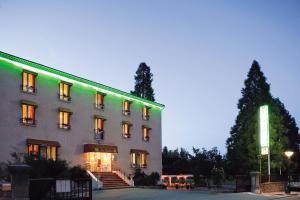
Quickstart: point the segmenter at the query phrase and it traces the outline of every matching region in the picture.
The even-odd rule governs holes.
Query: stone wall
[[[260,188],[261,186],[261,192],[263,193],[278,192],[284,192],[284,188],[285,184],[284,182],[268,182],[266,183],[261,183]]]

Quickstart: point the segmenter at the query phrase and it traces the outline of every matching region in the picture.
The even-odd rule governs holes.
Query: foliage
[[[135,79],[135,86],[134,91],[131,91],[132,94],[139,97],[144,98],[151,101],[155,101],[154,95],[154,91],[152,87],[153,75],[150,70],[150,67],[145,64],[147,63],[141,63],[138,68],[136,72]]]
[[[191,154],[186,150],[181,147],[180,151],[177,149],[173,150],[169,150],[164,146],[162,154],[163,170],[163,174],[167,175],[180,174],[193,174],[194,176],[195,184],[199,185],[203,185],[203,176],[211,177],[211,170],[215,167],[220,168],[224,168],[225,163],[226,163],[223,157],[220,153],[216,147],[215,147],[210,150],[193,148],[193,153]]]
[[[223,168],[219,168],[215,167],[211,170],[211,177],[214,185],[216,185],[218,187],[222,186],[224,179],[225,179],[224,172]]]
[[[235,125],[231,127],[230,136],[226,141],[227,151],[226,159],[227,157],[226,169],[229,174],[246,174],[253,170],[259,170],[258,159],[258,155],[260,154],[259,141],[259,121],[258,111],[260,106],[265,104],[269,105],[270,131],[270,145],[271,167],[274,172],[278,171],[283,168],[286,168],[286,164],[284,156],[284,152],[289,145],[289,141],[294,144],[299,142],[291,137],[287,137],[287,133],[290,129],[287,125],[291,120],[286,116],[284,116],[285,111],[283,104],[277,99],[273,98],[270,92],[270,86],[266,81],[266,79],[257,61],[253,61],[252,65],[249,71],[242,90],[242,96],[239,100],[237,105],[239,112],[235,121]],[[263,172],[267,170],[265,166],[267,161],[266,156],[262,156],[262,170]],[[292,130],[294,136],[299,134]],[[285,122],[286,119],[289,122]]]
[[[69,169],[69,171],[71,179],[78,179],[85,178],[89,178],[89,175],[85,172],[87,171],[80,166],[78,165],[76,166],[74,166]]]
[[[37,160],[35,160],[30,157],[21,158],[22,156],[15,152],[11,154],[13,161],[8,162],[8,164],[4,165],[7,167],[8,165],[15,164],[20,164],[24,163],[30,166],[31,166],[30,178],[69,178],[74,179],[87,178],[89,177],[85,170],[80,166],[79,165],[70,167],[69,164],[66,160],[62,160],[58,159],[56,160],[40,158]]]
[[[0,182],[1,180],[8,181],[10,180],[10,176],[8,170],[7,164],[2,162],[0,164]]]
[[[145,173],[140,170],[142,169],[136,169],[133,179],[136,186],[154,186],[158,184],[156,183],[160,180],[160,176],[157,172],[153,172],[149,175],[146,175]]]

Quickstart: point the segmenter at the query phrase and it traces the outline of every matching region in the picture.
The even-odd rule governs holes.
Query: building
[[[121,171],[128,175],[133,173],[135,168],[141,168],[146,173],[157,172],[161,173],[162,169],[161,148],[161,113],[164,105],[137,97],[125,92],[82,78],[30,61],[0,51],[0,91],[1,95],[0,106],[0,126],[1,144],[0,160],[5,161],[11,159],[10,153],[16,152],[21,155],[28,155],[35,159],[43,158],[55,160],[59,158],[70,161],[71,165],[80,165],[94,172],[100,172]]]

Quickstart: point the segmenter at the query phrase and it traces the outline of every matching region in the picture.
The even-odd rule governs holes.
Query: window
[[[23,101],[22,106],[22,114],[21,123],[23,124],[30,125],[34,125],[36,124],[35,117],[35,109],[36,105],[31,105],[34,104],[34,103],[31,104],[25,101]]]
[[[127,100],[123,101],[123,114],[126,115],[130,115],[130,106],[131,102]]]
[[[104,139],[104,123],[105,119],[99,116],[95,116],[95,133],[98,134],[97,137],[102,140]]]
[[[24,92],[31,93],[35,93],[36,91],[35,83],[36,81],[35,82],[36,76],[38,74],[26,71],[23,71],[22,76],[22,91]]]
[[[135,166],[137,164],[136,159],[136,153],[131,153],[131,162],[132,166]]]
[[[39,150],[38,149],[38,145],[35,145],[32,144],[28,145],[28,153],[29,157],[33,158],[35,160],[39,159],[38,158]]]
[[[147,158],[147,155],[148,153],[144,151],[131,151],[131,166],[134,168],[146,168],[147,166],[147,161],[146,163]]]
[[[140,156],[140,164],[142,168],[143,168],[147,166],[146,161],[146,154],[145,153],[141,153]]]
[[[143,109],[143,119],[145,120],[149,120],[150,116],[149,118],[149,112],[150,108],[146,106],[144,106]]]
[[[60,82],[59,85],[59,99],[65,101],[71,101],[70,92],[71,84],[69,83],[64,82]]]
[[[57,148],[58,147],[49,145],[41,144],[28,144],[28,154],[32,159],[36,160],[40,158],[56,160],[57,154]]]
[[[104,98],[105,94],[104,94],[97,92],[95,96],[95,102],[96,108],[100,109],[104,109]]]
[[[151,128],[143,126],[142,125],[143,137],[144,142],[145,141],[149,141],[150,137],[149,138],[149,133],[151,129]]]
[[[130,128],[132,125],[128,122],[123,122],[122,125],[122,134],[124,138],[130,138]]]
[[[65,110],[60,110],[59,113],[59,128],[69,130],[71,129],[70,121],[70,117],[72,113],[71,112],[63,111]]]

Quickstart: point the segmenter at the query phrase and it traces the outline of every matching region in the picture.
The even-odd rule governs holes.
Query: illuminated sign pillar
[[[270,157],[269,138],[269,114],[268,105],[264,105],[259,107],[259,119],[260,137],[260,154],[263,155],[268,155],[268,172],[269,182],[270,180]]]

